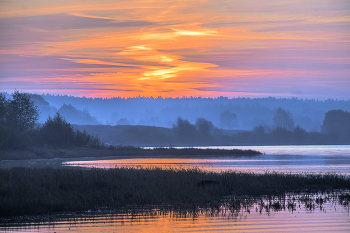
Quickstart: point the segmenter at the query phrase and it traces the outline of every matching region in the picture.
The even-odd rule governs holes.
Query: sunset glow
[[[137,96],[170,97],[195,96],[212,97],[224,96],[233,97],[265,97],[269,96],[329,99],[327,98],[350,99],[350,2],[345,0],[277,1],[238,0],[156,1],[132,0],[126,1],[96,0],[76,1],[51,1],[29,0],[25,1],[2,1],[0,7],[0,91],[11,92],[15,89],[27,92],[38,93],[62,94],[92,97],[133,97]]]

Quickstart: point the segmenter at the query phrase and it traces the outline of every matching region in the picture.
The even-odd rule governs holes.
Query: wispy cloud
[[[343,0],[312,0],[308,1],[290,0],[283,1],[271,0],[266,1],[248,0],[207,0],[189,1],[185,0],[153,1],[134,0],[122,1],[103,0],[69,1],[49,1],[29,0],[25,3],[18,1],[4,1],[0,9],[0,90],[11,91],[15,88],[26,91],[47,92],[94,96],[189,96],[262,96],[266,95],[326,98],[330,95],[340,98],[350,98],[349,92],[343,87],[349,87],[348,75],[350,68],[350,2]]]
[[[313,31],[317,31],[326,32],[328,33],[333,31],[336,32],[346,31],[350,31],[350,18],[348,22],[336,22],[316,23],[307,23],[293,24],[285,26],[273,27],[269,27],[260,29],[256,29],[253,31],[258,32],[268,32],[275,31],[273,32],[289,31],[293,32],[304,31],[308,31],[306,32]]]
[[[119,21],[111,19],[96,17],[79,16],[75,15],[63,14],[54,14],[50,15],[43,15],[22,17],[10,18],[1,18],[0,30],[12,29],[16,27],[32,28],[44,30],[56,30],[79,29],[97,28],[106,27],[141,27],[153,25],[154,23],[146,21],[131,21],[133,20],[125,21]]]

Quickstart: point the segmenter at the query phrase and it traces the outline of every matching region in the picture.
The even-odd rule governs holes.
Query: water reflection
[[[231,171],[245,172],[264,173],[268,171],[280,172],[296,174],[305,173],[331,173],[350,176],[350,146],[338,145],[336,146],[270,146],[248,147],[203,147],[201,148],[238,149],[251,149],[263,152],[265,154],[253,156],[220,156],[206,157],[178,158],[148,158],[138,157],[126,159],[121,157],[117,159],[109,160],[79,161],[73,161],[64,163],[64,165],[69,166],[108,168],[127,166],[135,166],[140,165],[146,167],[183,167],[181,168],[197,167],[211,171],[219,172],[233,170]]]
[[[143,207],[135,206],[130,207],[122,212],[103,211],[92,213],[87,212],[73,215],[61,215],[51,216],[51,220],[39,220],[35,222],[30,219],[25,223],[22,218],[21,225],[17,222],[11,223],[2,223],[0,231],[8,232],[112,232],[226,232],[236,231],[241,232],[257,232],[268,231],[277,232],[286,231],[317,232],[328,231],[349,232],[350,228],[349,217],[349,205],[350,197],[349,193],[334,192],[326,194],[288,194],[284,196],[275,196],[254,198],[250,197],[229,197],[215,206],[204,208],[196,208],[161,206],[154,207],[150,206]]]

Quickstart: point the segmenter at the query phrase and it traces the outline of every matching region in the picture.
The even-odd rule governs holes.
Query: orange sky
[[[302,1],[294,0],[278,1],[238,0],[156,1],[130,0],[126,1],[96,0],[76,1],[28,0],[26,1],[1,1],[0,10],[0,51],[0,91],[11,92],[15,89],[27,92],[76,95],[74,96],[107,97],[120,96],[124,97],[145,96],[161,97],[195,96],[263,97],[267,96],[313,98],[325,99],[329,98],[350,99],[350,6],[350,2],[346,0],[318,0]]]

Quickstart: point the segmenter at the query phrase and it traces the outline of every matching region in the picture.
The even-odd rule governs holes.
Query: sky
[[[216,97],[220,96],[233,97],[271,97],[319,99],[350,99],[350,0],[344,0],[197,0],[193,1],[183,0],[128,0],[124,1],[108,0],[0,0],[0,91],[10,93],[16,90],[40,94],[44,93],[92,97],[134,97],[138,96],[169,97]]]

